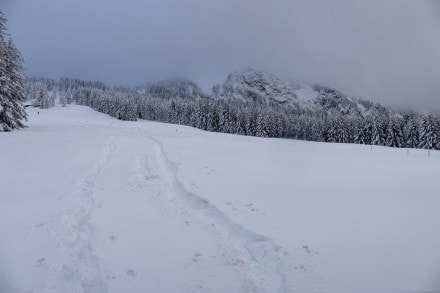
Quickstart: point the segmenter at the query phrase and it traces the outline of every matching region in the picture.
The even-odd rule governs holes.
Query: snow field
[[[291,140],[256,138],[205,132],[188,127],[150,122],[122,122],[80,106],[43,110],[29,109],[29,129],[0,134],[0,161],[3,167],[0,172],[0,232],[0,292],[27,292],[404,292],[437,290],[440,286],[436,281],[440,276],[440,206],[438,176],[440,169],[440,153],[433,151],[428,158],[427,151],[353,145],[316,143]]]

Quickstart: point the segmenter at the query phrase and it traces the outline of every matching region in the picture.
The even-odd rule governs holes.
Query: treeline
[[[55,86],[55,82],[54,79],[47,78],[41,77],[33,77],[31,78],[26,78],[26,80],[25,87],[28,92],[32,89],[30,88],[36,84],[43,84],[49,92],[53,90]]]
[[[118,88],[110,89],[100,82],[88,82],[66,78],[61,81],[59,97],[60,103],[64,106],[73,102],[79,105],[85,105],[121,120],[133,121],[140,119],[192,126],[203,130],[251,136],[289,138],[313,141],[344,143],[352,143],[407,148],[440,149],[440,118],[431,114],[425,115],[414,112],[397,114],[377,105],[364,105],[369,109],[366,113],[343,111],[328,111],[328,109],[338,109],[338,107],[327,107],[328,104],[334,102],[330,95],[325,94],[326,100],[316,99],[320,103],[324,103],[322,110],[300,109],[274,103],[263,104],[256,102],[248,102],[229,99],[218,99],[205,96],[194,98],[180,97],[178,92],[170,91],[170,83],[164,83],[161,90],[159,82],[155,84],[154,95],[137,90]],[[38,80],[29,87],[28,98],[33,100],[33,104],[42,108],[55,106],[55,89],[49,96],[46,84]]]
[[[108,114],[121,120],[133,121],[141,119],[192,126],[203,130],[252,136],[290,138],[314,141],[344,143],[353,143],[408,148],[440,149],[440,118],[430,114],[424,115],[413,113],[390,114],[386,111],[372,111],[364,115],[349,115],[330,113],[319,111],[300,111],[295,108],[272,104],[266,105],[250,102],[235,101],[228,99],[220,99],[206,98],[190,99],[179,97],[167,98],[134,92],[102,89],[90,87],[75,87],[72,92],[73,100],[76,104],[88,106],[100,112]]]
[[[60,91],[65,92],[69,90],[74,90],[80,88],[89,88],[100,89],[104,90],[109,89],[105,84],[99,81],[86,81],[78,79],[68,78],[64,77],[60,79]]]
[[[26,84],[26,94],[27,100],[31,101],[32,106],[41,108],[42,109],[47,109],[55,106],[56,94],[53,86],[54,86],[53,80],[48,79],[36,78],[31,79],[27,79]],[[49,95],[48,91],[52,91],[53,92]]]
[[[149,83],[143,86],[136,87],[137,92],[149,95],[155,97],[159,97],[167,99],[175,98],[194,99],[202,98],[206,98],[206,96],[197,84],[191,81],[185,80],[168,80],[164,81],[160,81],[152,83]]]

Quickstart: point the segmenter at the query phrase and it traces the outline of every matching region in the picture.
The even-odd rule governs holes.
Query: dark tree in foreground
[[[12,41],[5,38],[6,20],[2,12],[0,10],[0,131],[10,131],[17,128],[24,127],[23,120],[26,119],[26,113],[21,102],[25,100],[25,79],[23,73],[23,59],[20,53]]]

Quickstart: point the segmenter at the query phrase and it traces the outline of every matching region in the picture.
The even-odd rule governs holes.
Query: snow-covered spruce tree
[[[56,92],[54,91],[53,90],[49,98],[49,108],[54,107],[55,107],[56,96]]]
[[[369,119],[370,117],[368,116],[359,122],[359,127],[357,128],[357,132],[354,138],[354,143],[359,144],[370,144],[370,143],[372,139],[372,134],[373,130],[372,123]]]
[[[384,146],[386,141],[385,131],[386,129],[387,124],[384,122],[384,118],[379,114],[377,113],[373,113],[375,114],[372,114],[369,121],[371,122],[371,140],[369,144],[374,145],[380,145]]]
[[[0,131],[10,131],[24,126],[22,121],[26,119],[26,113],[22,103],[25,99],[25,79],[23,73],[23,59],[19,51],[15,46],[11,39],[6,40],[5,36],[6,24],[6,19],[0,10]]]
[[[256,124],[255,135],[259,137],[269,137],[270,132],[268,122],[269,122],[268,119],[269,118],[266,112],[259,109],[257,113],[256,120]]]
[[[37,95],[36,104],[42,109],[48,109],[55,106],[55,100],[53,96],[49,96],[48,92],[47,87],[46,85],[42,83],[38,83],[36,86],[37,90]]]
[[[436,138],[437,142],[435,146],[435,149],[440,150],[440,118],[437,113],[437,115],[434,118],[433,117],[434,121],[436,132]]]
[[[401,148],[403,144],[403,140],[402,127],[399,119],[394,118],[390,118],[389,122],[388,123],[386,134],[386,146],[390,147],[394,147]]]
[[[70,89],[69,88],[66,92],[66,100],[67,104],[71,104],[73,100],[72,90]]]
[[[439,131],[437,128],[437,124],[434,118],[430,113],[429,115],[423,116],[422,117],[420,122],[419,139],[419,147],[425,149],[435,149],[439,144]]]
[[[126,96],[122,96],[121,98],[121,102],[122,108],[120,114],[121,116],[117,118],[123,120],[128,121],[136,121],[137,119],[137,106],[133,98],[132,98]]]
[[[67,99],[66,95],[67,96],[66,92],[60,92],[59,97],[60,103],[62,107],[66,107],[67,103]]]
[[[405,147],[412,148],[417,148],[419,145],[419,123],[418,123],[414,113],[408,113],[404,115],[404,124],[403,131],[404,137]]]
[[[246,108],[242,107],[237,107],[237,119],[236,124],[233,130],[235,134],[246,135],[246,126],[248,117],[247,110]]]
[[[314,141],[324,141],[324,121],[323,119],[315,118],[312,120],[311,135],[311,140]]]
[[[42,82],[38,81],[39,82],[35,82],[28,98],[32,100],[32,105],[35,107],[39,107],[42,109],[47,109],[55,106],[55,100],[54,96],[49,96],[48,93],[48,89],[46,84]]]
[[[336,119],[336,127],[334,131],[335,139],[336,142],[341,143],[349,143],[350,141],[350,135],[348,122],[342,115]]]

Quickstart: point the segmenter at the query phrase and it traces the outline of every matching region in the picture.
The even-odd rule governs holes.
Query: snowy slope
[[[317,91],[311,86],[307,84],[297,84],[293,89],[295,93],[298,98],[304,101],[312,101],[318,97],[319,93],[318,91]]]
[[[319,86],[315,86],[311,89],[313,89],[316,94],[316,98],[308,101],[317,109],[319,109],[329,114],[336,115],[347,115],[360,117],[364,117],[372,112],[386,113],[389,115],[393,115],[395,112],[377,103],[369,102],[371,101],[360,100],[347,96],[335,89],[327,87]],[[301,92],[304,93],[304,90]]]
[[[43,110],[29,109],[29,128],[11,133],[0,133],[0,199],[0,292],[423,292],[439,290],[440,262],[440,188],[437,180],[440,169],[440,153],[423,151],[352,145],[315,143],[280,139],[266,139],[205,132],[188,127],[149,122],[122,122],[79,106]]]

